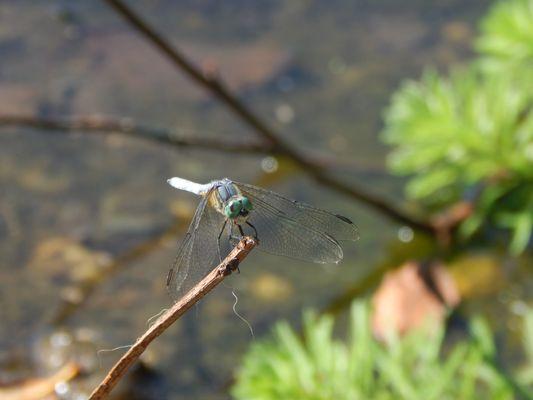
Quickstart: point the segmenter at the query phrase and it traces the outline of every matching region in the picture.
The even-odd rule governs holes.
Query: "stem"
[[[122,378],[127,371],[145,350],[152,341],[160,335],[197,302],[233,272],[255,246],[257,243],[253,238],[244,237],[224,260],[167,311],[149,328],[121,358],[111,369],[101,383],[92,393],[88,400],[104,399]]]
[[[190,148],[239,154],[264,155],[281,155],[277,149],[265,141],[253,140],[223,140],[182,134],[179,129],[171,130],[151,127],[135,122],[129,118],[114,118],[95,116],[56,117],[44,117],[27,114],[0,114],[0,127],[27,127],[39,129],[54,134],[71,134],[88,133],[100,135],[115,134],[137,137],[141,139],[179,148]],[[317,151],[308,156],[315,164],[325,168],[348,169],[357,168],[358,172],[384,175],[385,171],[379,166],[370,166],[353,159],[340,159],[336,156]]]
[[[49,131],[55,133],[70,133],[83,131],[98,134],[110,134],[119,133],[178,147],[188,147],[237,153],[260,154],[268,153],[270,149],[267,143],[263,143],[256,141],[234,141],[220,140],[209,138],[202,138],[190,136],[185,137],[177,132],[161,129],[149,128],[133,123],[129,118],[115,119],[96,117],[84,117],[55,119],[26,115],[0,115],[0,127],[9,126],[25,126]]]

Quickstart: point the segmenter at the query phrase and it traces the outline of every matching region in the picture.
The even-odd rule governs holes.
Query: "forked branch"
[[[135,343],[121,358],[111,369],[101,383],[93,392],[89,398],[91,400],[104,399],[122,378],[127,371],[145,350],[152,341],[160,335],[197,302],[221,282],[224,278],[232,273],[256,245],[257,243],[253,238],[244,237],[224,260],[159,318]]]
[[[194,82],[209,92],[259,135],[265,141],[272,146],[274,151],[291,159],[305,173],[321,184],[366,204],[393,220],[431,234],[435,234],[435,227],[429,222],[420,220],[397,209],[384,200],[353,184],[345,183],[324,170],[323,166],[317,164],[304,153],[300,152],[296,147],[287,142],[264,121],[241,101],[225,86],[223,82],[211,74],[207,74],[198,68],[176,47],[160,34],[137,13],[121,0],[103,0],[108,4],[131,26],[172,62],[174,66],[184,73]]]

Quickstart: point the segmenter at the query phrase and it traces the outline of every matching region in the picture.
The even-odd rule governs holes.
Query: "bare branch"
[[[178,319],[189,309],[237,268],[257,243],[253,238],[244,237],[224,260],[167,311],[149,328],[121,358],[112,368],[101,383],[92,393],[88,400],[104,399],[116,385],[120,381],[127,371],[145,350],[152,341],[160,335]]]
[[[46,130],[55,133],[64,133],[89,132],[97,134],[109,134],[118,133],[158,142],[178,147],[187,147],[239,153],[259,154],[268,153],[271,147],[267,143],[235,141],[219,140],[210,138],[192,137],[185,137],[177,132],[145,127],[135,123],[130,118],[115,119],[99,117],[80,117],[65,119],[56,119],[39,117],[28,115],[0,115],[0,127],[13,126],[23,126]]]
[[[237,116],[273,146],[274,150],[292,159],[302,170],[318,182],[339,192],[358,200],[379,211],[393,220],[431,234],[435,233],[433,226],[427,222],[418,220],[396,209],[391,205],[374,195],[367,192],[361,188],[343,182],[326,172],[322,166],[316,164],[310,159],[288,143],[282,140],[280,135],[271,128],[233,94],[225,86],[220,80],[201,71],[176,48],[124,3],[119,0],[103,0],[108,4],[136,30],[140,33],[171,61],[178,68],[196,83],[204,88],[225,105]]]
[[[191,148],[202,150],[217,151],[240,154],[262,155],[271,154],[277,156],[280,155],[273,146],[266,142],[243,140],[233,141],[199,137],[181,134],[179,129],[174,131],[144,126],[127,117],[119,118],[113,118],[97,116],[84,116],[53,118],[19,114],[0,114],[0,127],[28,127],[46,131],[55,134],[74,134],[85,133],[109,135],[116,134],[137,137],[144,140],[152,141],[177,148]],[[357,173],[364,173],[385,175],[385,171],[377,165],[371,166],[361,163],[354,159],[341,159],[337,156],[317,151],[309,155],[314,163],[323,167],[339,169],[357,169]]]

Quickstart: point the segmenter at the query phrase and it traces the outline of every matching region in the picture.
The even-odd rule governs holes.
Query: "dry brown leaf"
[[[444,320],[448,307],[455,307],[460,301],[460,295],[453,279],[446,269],[442,264],[433,264],[427,267],[427,274],[422,274],[423,269],[420,263],[412,261],[406,263],[398,269],[387,274],[373,297],[373,311],[372,324],[375,335],[381,338],[387,337],[390,333],[403,334],[415,328],[428,327],[431,331],[431,327],[440,326]]]

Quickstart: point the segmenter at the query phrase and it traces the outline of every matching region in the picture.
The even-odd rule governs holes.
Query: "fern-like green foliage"
[[[403,338],[392,338],[386,346],[374,339],[371,333],[368,304],[356,301],[351,308],[350,317],[349,339],[345,342],[332,338],[334,322],[331,316],[318,317],[313,312],[304,313],[304,336],[302,340],[286,323],[277,323],[272,339],[258,341],[251,346],[238,373],[237,380],[232,392],[236,399],[257,400],[292,399],[298,400],[417,399],[478,399],[482,398],[499,399],[532,398],[527,393],[533,393],[531,382],[531,370],[523,369],[520,384],[496,366],[496,348],[489,328],[482,319],[473,319],[470,324],[470,337],[457,343],[443,355],[444,329],[430,337],[427,333],[415,333]],[[533,310],[529,310],[529,319],[524,337],[533,336]]]
[[[503,71],[511,69],[517,66],[525,72],[529,72],[530,77],[533,71],[533,0],[514,0],[512,1],[502,1],[496,4],[482,22],[481,27],[482,34],[476,42],[476,48],[483,57],[481,62],[490,70],[496,70]],[[529,69],[523,69],[524,64]]]
[[[533,0],[512,0],[497,4],[482,23],[483,33],[476,45],[484,53],[467,68],[453,70],[448,78],[431,71],[425,72],[419,81],[408,81],[394,94],[390,107],[386,110],[383,140],[394,147],[389,159],[389,167],[395,173],[411,176],[406,189],[409,197],[416,199],[431,209],[445,207],[463,198],[474,198],[476,207],[474,215],[462,225],[461,231],[467,237],[484,225],[494,225],[512,231],[511,251],[516,255],[524,250],[530,240],[533,228]]]

